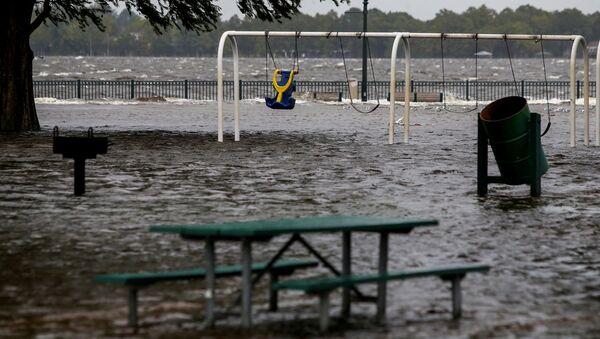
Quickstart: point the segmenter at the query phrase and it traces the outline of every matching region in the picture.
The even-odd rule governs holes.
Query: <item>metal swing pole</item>
[[[600,43],[599,41],[596,53],[596,109],[596,118],[595,116],[596,122],[596,146],[600,146]]]
[[[367,37],[363,34],[362,49],[362,73],[361,96],[361,101],[366,102],[368,98],[367,91],[367,81],[368,83],[367,76]],[[368,3],[368,0],[363,0],[363,33],[367,33],[367,17],[368,11],[367,7]]]

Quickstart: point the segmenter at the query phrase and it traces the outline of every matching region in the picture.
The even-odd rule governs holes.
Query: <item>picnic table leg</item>
[[[252,284],[251,269],[252,261],[251,244],[251,240],[247,239],[242,239],[242,256],[241,260],[242,266],[242,326],[245,328],[251,328],[251,296]]]
[[[128,289],[128,326],[129,326],[137,330],[138,322],[138,316],[137,312],[138,304],[138,290],[135,286]]]
[[[453,319],[459,319],[462,315],[462,305],[461,284],[462,276],[454,276],[451,281],[452,281],[452,310]]]
[[[267,272],[272,272],[272,268],[276,262],[287,250],[292,244],[300,238],[297,234],[294,234],[275,255],[269,260],[267,264],[263,270],[256,273],[252,282],[252,286],[256,285],[256,284],[263,276]],[[275,309],[269,309],[276,312],[277,306],[277,291],[271,291],[274,292],[270,294],[272,299],[275,295]],[[241,298],[241,294],[238,294],[235,300],[232,304],[231,307],[235,306],[240,304]]]
[[[389,236],[388,232],[380,232],[379,257],[379,261],[378,274],[381,276],[387,274],[388,258],[388,252]],[[381,323],[385,321],[386,313],[386,305],[387,285],[387,281],[382,281],[378,283],[377,304],[377,309],[376,322]]]
[[[342,276],[342,273],[315,249],[303,238],[298,235],[297,240],[301,244],[313,255],[327,268],[334,274],[337,276]],[[355,286],[350,286],[351,290],[360,298],[363,300],[367,300],[376,299],[374,297],[366,296]]]
[[[320,329],[321,331],[325,331],[328,329],[329,325],[329,310],[330,306],[329,291],[328,291],[320,293],[319,296],[319,307]]]
[[[215,302],[214,298],[215,290],[215,244],[213,239],[209,238],[205,242],[206,267],[205,286],[206,284],[205,300],[206,304],[205,319],[205,327],[209,328],[213,328],[215,323]]]
[[[342,235],[342,276],[351,276],[351,232],[345,230]],[[342,298],[341,317],[346,318],[350,316],[350,307],[351,291],[350,287],[344,286],[342,292]]]
[[[274,289],[273,285],[279,281],[279,277],[277,273],[272,272],[270,273],[269,296],[269,311],[273,311],[271,312],[277,311],[278,307],[278,290]]]

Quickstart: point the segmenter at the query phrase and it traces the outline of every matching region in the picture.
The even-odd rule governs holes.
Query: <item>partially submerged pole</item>
[[[363,34],[362,48],[362,74],[361,97],[361,101],[366,102],[368,98],[367,91],[368,82],[367,75],[367,49],[368,45],[367,37]],[[366,33],[367,31],[367,17],[368,11],[367,7],[368,3],[368,0],[363,0],[363,33]]]
[[[58,127],[55,127],[53,133],[53,153],[58,154],[62,154],[65,159],[69,158],[74,160],[74,195],[79,196],[85,194],[85,159],[95,159],[98,154],[107,154],[108,140],[106,137],[94,137],[92,127],[89,128],[87,137],[63,137],[59,136]]]

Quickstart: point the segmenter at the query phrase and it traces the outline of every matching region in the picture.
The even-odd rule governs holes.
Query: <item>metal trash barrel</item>
[[[501,175],[507,184],[516,185],[530,183],[531,166],[533,161],[529,145],[529,126],[530,112],[525,98],[518,96],[512,96],[497,100],[489,104],[481,111],[480,115]],[[546,173],[548,169],[548,164],[540,144],[538,149],[539,161],[539,175]]]

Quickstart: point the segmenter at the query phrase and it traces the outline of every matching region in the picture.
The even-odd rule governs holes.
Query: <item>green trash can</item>
[[[512,96],[497,100],[489,104],[481,111],[480,115],[501,175],[507,183],[512,185],[529,184],[531,168],[533,160],[529,145],[529,126],[530,112],[525,98],[517,96]],[[540,144],[538,149],[539,163],[539,177],[548,171],[548,164]]]

